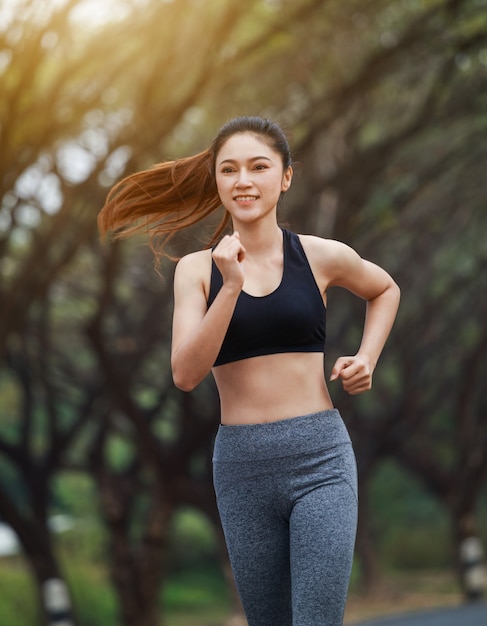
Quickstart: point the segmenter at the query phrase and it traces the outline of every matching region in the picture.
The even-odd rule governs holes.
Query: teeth
[[[237,196],[236,199],[238,201],[244,201],[255,200],[256,198],[256,196]]]

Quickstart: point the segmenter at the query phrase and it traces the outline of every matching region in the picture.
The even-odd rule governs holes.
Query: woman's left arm
[[[390,275],[383,269],[375,264],[363,259],[350,247],[340,242],[329,240],[314,241],[312,256],[316,259],[317,247],[321,248],[321,252],[318,267],[326,288],[332,286],[341,286],[367,301],[366,313],[362,339],[358,352],[353,356],[345,356],[339,357],[332,368],[330,381],[341,378],[344,390],[354,395],[371,389],[373,372],[394,323],[400,300],[400,289]]]

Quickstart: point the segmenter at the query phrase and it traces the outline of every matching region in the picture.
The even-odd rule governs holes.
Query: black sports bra
[[[216,366],[248,358],[270,354],[296,352],[324,352],[326,333],[326,307],[298,235],[283,229],[283,241],[284,265],[281,283],[273,292],[261,297],[253,296],[241,290],[235,309],[220,351],[214,365]],[[211,305],[222,285],[222,276],[213,260],[212,267],[208,307]]]

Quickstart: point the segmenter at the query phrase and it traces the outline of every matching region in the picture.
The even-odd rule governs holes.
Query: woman
[[[175,385],[186,392],[193,389],[212,371],[221,401],[221,423],[216,437],[213,461],[215,492],[236,584],[250,626],[339,626],[342,622],[353,556],[357,513],[357,488],[355,460],[347,430],[329,395],[324,375],[324,353],[327,288],[340,285],[367,301],[367,311],[361,344],[356,355],[339,357],[331,371],[330,381],[339,379],[347,393],[357,394],[371,389],[373,371],[391,329],[399,303],[399,288],[384,270],[361,258],[346,244],[309,235],[298,235],[279,227],[276,214],[279,198],[291,185],[293,173],[288,143],[279,125],[261,118],[245,117],[233,119],[222,128],[208,150],[194,157],[162,165],[124,180],[113,189],[100,216],[101,231],[128,226],[142,216],[146,223],[129,227],[123,234],[153,223],[152,233],[167,236],[197,221],[222,204],[233,228],[215,247],[188,254],[177,264],[174,282],[175,297],[171,364]],[[214,238],[221,235],[225,219]]]

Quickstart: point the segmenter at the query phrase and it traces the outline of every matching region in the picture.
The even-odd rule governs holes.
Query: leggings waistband
[[[349,435],[338,409],[331,409],[315,413],[266,423],[233,425],[220,425],[215,441],[213,462],[225,462],[266,459],[296,455],[334,447],[338,445],[351,443]]]

